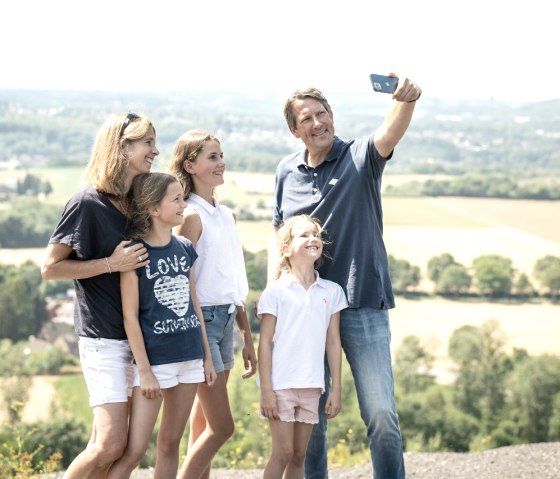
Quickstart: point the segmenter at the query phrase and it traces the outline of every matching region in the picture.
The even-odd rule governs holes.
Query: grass
[[[71,412],[72,416],[81,419],[87,424],[91,424],[93,418],[92,411],[89,405],[87,388],[82,373],[72,374],[59,376],[55,379],[54,384],[58,404],[57,411],[66,411]]]
[[[272,229],[272,224],[270,220],[264,220],[260,221],[238,221],[238,231],[245,249],[254,253],[263,250],[267,250],[268,246],[268,243]]]
[[[452,208],[467,217],[479,217],[487,223],[515,228],[560,244],[560,201],[509,200],[505,200],[493,198],[441,198],[440,202],[445,202],[446,208]]]
[[[513,200],[486,198],[430,198],[426,197],[418,198],[385,197],[383,201],[385,226],[407,226],[480,228],[503,225],[518,229],[560,243],[560,201]],[[217,197],[222,201],[231,201],[239,208],[253,208],[260,203],[271,209],[274,186],[274,174],[237,172],[227,171],[225,178],[225,183],[216,190]],[[29,170],[29,172],[51,182],[54,190],[48,201],[64,204],[80,185],[84,168],[72,168],[38,168]],[[410,180],[411,175],[395,175],[385,174],[384,179],[384,186],[401,183]],[[8,177],[22,178],[26,172],[22,170],[12,171],[2,170],[0,174],[0,181]],[[419,176],[419,181],[438,176]]]
[[[260,202],[269,202],[274,190],[274,174],[255,174],[227,171],[225,178],[225,184],[216,189],[216,194],[220,200],[231,200],[240,208],[248,208]],[[50,181],[54,191],[48,198],[48,202],[63,204],[80,188],[84,171],[83,167],[73,167],[69,168],[35,168],[28,170],[20,170],[12,171],[0,170],[0,181],[9,177],[22,180],[26,173],[30,173],[44,180]]]
[[[50,181],[54,192],[48,198],[48,202],[58,204],[65,204],[72,194],[78,190],[82,181],[84,169],[76,167],[70,168],[35,168],[27,170],[18,170],[12,171],[0,170],[0,181],[10,178],[21,179],[28,173],[32,174],[44,180]]]

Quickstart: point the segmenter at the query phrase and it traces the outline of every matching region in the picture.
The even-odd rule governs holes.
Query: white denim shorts
[[[133,356],[128,341],[99,338],[79,337],[79,350],[82,369],[89,394],[89,403],[92,408],[101,404],[127,402],[132,392],[132,385],[133,373],[132,364]]]
[[[181,383],[192,384],[205,382],[204,368],[202,359],[197,359],[193,360],[165,364],[151,366],[152,371],[159,383],[161,389],[166,389],[171,388]],[[133,387],[140,387],[140,380],[137,366],[134,363],[134,374]]]

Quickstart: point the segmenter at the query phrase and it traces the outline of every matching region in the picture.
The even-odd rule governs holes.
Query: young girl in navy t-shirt
[[[189,240],[171,235],[172,228],[182,223],[186,204],[183,198],[183,187],[174,176],[162,173],[141,174],[134,179],[128,196],[130,216],[134,232],[133,237],[143,243],[149,253],[149,264],[138,270],[121,274],[121,289],[125,329],[135,361],[135,371],[128,441],[124,454],[110,469],[107,479],[128,477],[144,456],[163,400],[164,406],[158,438],[155,477],[175,479],[177,473],[180,441],[189,416],[199,383],[213,384],[216,378],[201,312],[198,302],[191,267],[198,256]]]

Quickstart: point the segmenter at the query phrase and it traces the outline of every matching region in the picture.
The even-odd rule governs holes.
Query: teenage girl
[[[185,191],[184,196],[188,205],[185,211],[185,221],[175,230],[176,234],[186,237],[192,242],[199,256],[194,271],[198,296],[204,318],[214,366],[217,374],[217,379],[212,389],[202,384],[198,389],[197,398],[191,414],[189,444],[186,458],[177,479],[190,479],[209,478],[212,459],[218,450],[234,432],[234,423],[228,397],[227,384],[229,373],[234,364],[233,324],[236,320],[244,342],[243,357],[246,370],[242,378],[248,378],[256,372],[257,361],[245,306],[248,289],[242,246],[235,225],[235,219],[231,210],[218,202],[214,196],[214,189],[224,182],[225,163],[219,140],[214,136],[204,131],[192,130],[181,136],[175,145],[169,171],[180,179]]]
[[[150,255],[150,262],[145,268],[121,274],[120,280],[125,328],[134,358],[135,366],[128,443],[124,454],[109,470],[107,479],[121,479],[129,476],[145,454],[163,400],[164,404],[158,439],[154,477],[158,479],[175,479],[178,467],[179,445],[199,384],[213,385],[216,377],[213,366],[201,312],[197,299],[192,267],[197,255],[190,241],[172,236],[172,228],[183,222],[183,212],[186,205],[183,199],[183,188],[175,177],[163,173],[141,174],[134,179],[128,196],[130,217],[133,230],[132,237],[144,245]]]
[[[315,268],[321,261],[323,249],[322,230],[318,220],[305,215],[291,217],[279,230],[277,237],[281,276],[265,288],[258,303],[258,313],[261,323],[259,346],[259,380],[261,391],[260,410],[263,417],[268,418],[272,440],[272,453],[264,472],[263,479],[304,478],[304,462],[307,446],[314,424],[318,423],[319,400],[324,388],[324,360],[326,351],[332,382],[332,387],[324,410],[329,419],[335,417],[341,409],[341,346],[339,330],[340,311],[348,306],[343,290],[337,283],[320,278]]]

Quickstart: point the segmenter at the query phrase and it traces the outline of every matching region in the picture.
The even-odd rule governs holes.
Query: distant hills
[[[220,138],[229,168],[240,171],[273,172],[279,160],[286,154],[300,147],[300,143],[293,138],[286,127],[282,113],[283,97],[277,94],[251,95],[245,93],[208,91],[163,93],[0,90],[0,167],[15,167],[85,165],[96,130],[107,116],[113,112],[136,111],[146,113],[155,123],[162,159],[168,159],[175,140],[188,129],[199,128],[213,132]],[[417,107],[412,125],[396,151],[391,166],[391,173],[441,173],[459,175],[469,172],[493,172],[510,173],[518,177],[545,177],[560,174],[560,100],[518,105],[512,105],[491,101],[444,101],[423,96]],[[391,103],[387,98],[368,91],[361,94],[330,93],[325,91],[334,110],[337,134],[344,138],[368,134],[380,124]]]

